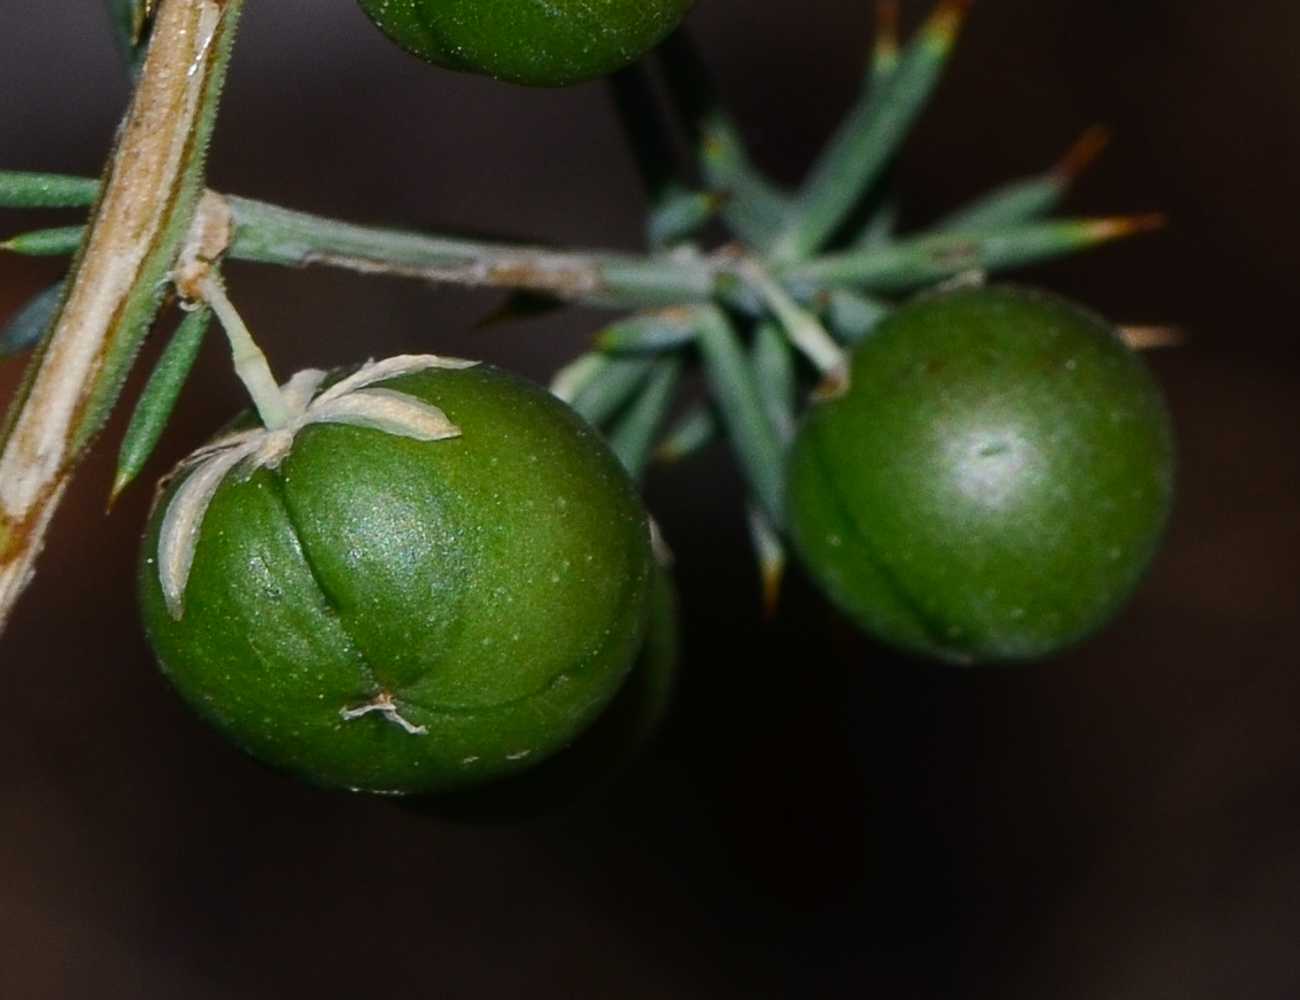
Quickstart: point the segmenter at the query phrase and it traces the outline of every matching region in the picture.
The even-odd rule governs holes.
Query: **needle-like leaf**
[[[36,230],[13,237],[0,243],[0,249],[27,256],[63,256],[75,253],[84,236],[86,227],[82,225],[74,225]]]
[[[160,357],[138,401],[119,450],[117,468],[110,496],[110,505],[141,472],[166,427],[185,382],[195,363],[211,318],[211,310],[200,308],[186,314]]]
[[[710,389],[730,437],[735,453],[755,499],[770,523],[777,525],[783,523],[784,494],[783,449],[779,434],[768,415],[750,362],[728,317],[718,307],[702,307],[697,312],[697,339]]]
[[[695,402],[675,422],[664,436],[655,453],[655,458],[664,463],[679,461],[701,450],[718,439],[720,432],[717,418],[712,407],[703,402]]]
[[[0,171],[0,207],[13,208],[74,208],[89,207],[98,195],[99,182],[93,179],[63,175],[10,171]]]
[[[681,357],[667,356],[656,359],[655,368],[642,384],[636,396],[607,433],[610,446],[623,463],[632,479],[639,482],[649,463],[676,393],[682,366]]]
[[[754,167],[738,128],[713,85],[703,61],[684,31],[677,31],[657,50],[670,96],[677,113],[696,142],[700,168],[711,190],[727,195],[720,212],[728,225],[742,241],[761,252],[785,223],[789,198]]]
[[[0,357],[14,355],[35,346],[45,334],[58,309],[66,288],[66,283],[61,280],[36,293],[9,321],[0,332]]]
[[[1094,128],[1085,133],[1058,164],[1044,174],[1011,182],[992,191],[941,220],[932,228],[944,231],[971,231],[999,229],[1035,220],[1049,214],[1059,205],[1072,183],[1108,142],[1108,133],[1103,128]]]
[[[880,293],[901,293],[923,288],[967,271],[997,271],[1038,263],[1112,240],[1158,227],[1164,221],[1156,215],[1105,219],[1069,219],[1023,225],[1003,230],[926,234],[902,240],[875,250],[828,254],[785,270],[780,276],[787,280],[852,286],[861,291]]]
[[[941,0],[931,17],[904,49],[880,86],[865,93],[844,120],[811,171],[789,213],[789,222],[772,247],[775,260],[786,262],[803,260],[823,247],[843,224],[890,164],[941,77],[969,0]]]
[[[635,314],[622,318],[603,329],[596,337],[596,344],[601,350],[613,353],[653,353],[675,350],[692,342],[695,334],[693,313],[688,307]]]

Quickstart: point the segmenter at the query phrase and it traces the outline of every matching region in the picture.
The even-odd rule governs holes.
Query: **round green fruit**
[[[652,559],[647,519],[624,469],[595,432],[550,393],[494,368],[418,355],[374,363],[344,376],[302,372],[284,390],[294,417],[284,428],[232,431],[186,461],[162,491],[150,520],[138,575],[145,626],[166,675],[192,709],[232,742],[269,764],[325,786],[393,793],[427,793],[467,787],[531,767],[571,742],[615,696],[641,646],[652,592]]]
[[[472,72],[512,82],[538,86],[560,86],[590,80],[630,64],[661,41],[684,19],[696,0],[358,0],[370,19],[396,43],[427,62],[450,69]]]
[[[644,643],[626,680],[603,713],[573,743],[534,767],[489,783],[444,793],[402,799],[403,806],[430,818],[465,824],[499,824],[523,822],[553,814],[613,784],[636,762],[656,729],[670,701],[678,659],[678,631],[675,589],[667,569],[656,567],[650,613]]]
[[[896,310],[852,353],[847,392],[812,406],[794,441],[788,468],[790,528],[795,546],[812,575],[834,602],[871,635],[910,652],[957,663],[1024,660],[1048,656],[1077,643],[1110,619],[1128,599],[1158,548],[1172,505],[1175,462],[1171,425],[1161,394],[1146,369],[1104,320],[1071,302],[1033,290],[993,286],[929,294]]]

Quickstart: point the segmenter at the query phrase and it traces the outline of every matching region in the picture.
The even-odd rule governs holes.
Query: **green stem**
[[[236,233],[223,254],[231,259],[293,267],[324,265],[365,273],[474,286],[511,288],[601,307],[647,309],[709,301],[715,296],[718,277],[728,271],[732,262],[728,256],[670,252],[642,255],[602,251],[563,251],[544,247],[463,239],[348,223],[237,196],[212,193],[231,214]],[[96,183],[79,178],[0,171],[0,208],[29,206],[28,194],[50,180],[72,188]],[[57,238],[62,252],[67,252],[66,234],[40,231],[0,243],[0,248],[23,252],[29,246],[50,253]],[[705,205],[705,217],[716,205]]]
[[[212,271],[201,286],[202,298],[209,305],[224,329],[231,349],[233,364],[236,374],[246,388],[265,427],[270,431],[286,425],[295,416],[270,368],[269,363],[225,291],[224,285],[217,273]]]
[[[642,256],[602,251],[576,252],[460,239],[350,224],[235,196],[225,198],[235,222],[235,234],[228,256],[235,259],[290,266],[329,265],[369,274],[382,274],[475,286],[508,287],[550,295],[564,300],[615,307],[648,308],[709,300],[714,295],[716,276],[726,265],[716,257],[671,255]]]

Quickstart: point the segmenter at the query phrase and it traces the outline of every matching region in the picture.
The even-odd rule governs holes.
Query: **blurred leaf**
[[[648,238],[652,247],[661,248],[693,237],[716,216],[729,197],[725,193],[681,191],[675,195],[666,199],[651,211],[648,223]]]
[[[876,28],[875,39],[867,73],[864,79],[864,88],[869,91],[881,87],[898,67],[900,42],[899,37],[899,10],[897,0],[876,0]]]
[[[941,0],[930,17],[898,57],[879,87],[870,88],[849,112],[811,170],[790,211],[788,225],[775,242],[773,253],[779,261],[801,261],[824,246],[848,219],[853,210],[893,160],[942,75],[969,0]]]
[[[784,490],[783,459],[784,451],[779,436],[768,415],[751,366],[735,330],[725,313],[717,307],[702,307],[697,312],[697,339],[711,392],[729,434],[732,446],[755,499],[770,524],[783,524]]]
[[[144,54],[150,17],[157,0],[106,0],[114,31],[127,61],[128,68],[133,77],[137,74]]]
[[[819,319],[796,301],[787,288],[762,269],[755,269],[746,276],[750,284],[766,303],[771,313],[782,326],[789,341],[804,354],[821,373],[828,374],[842,369],[844,360],[843,351],[822,325]]]
[[[751,542],[759,567],[764,612],[770,615],[775,612],[779,601],[780,589],[787,560],[785,547],[779,535],[759,509],[751,503],[747,511],[747,520]]]
[[[654,366],[653,356],[617,357],[601,354],[589,353],[581,357],[557,374],[552,383],[552,392],[565,401],[594,426],[600,427],[630,401]]]
[[[1042,218],[1058,207],[1072,183],[1108,142],[1108,133],[1103,128],[1093,128],[1083,135],[1060,162],[1044,174],[1011,182],[995,189],[941,220],[933,227],[937,230],[952,231],[972,231],[1004,228]]]
[[[856,344],[869,334],[890,311],[890,306],[880,301],[844,288],[836,288],[829,293],[826,311],[827,324],[839,339],[850,344]]]
[[[614,322],[602,330],[596,337],[596,344],[602,350],[614,353],[653,353],[676,349],[690,343],[695,337],[693,312],[688,307],[633,314]]]
[[[903,239],[876,250],[831,253],[789,268],[781,274],[783,279],[835,285],[851,285],[864,292],[899,293],[921,289],[967,271],[998,271],[1041,262],[1160,226],[1163,221],[1158,215],[1101,219],[1065,219],[1023,225],[1001,230],[928,234]]]
[[[45,334],[58,310],[66,287],[66,280],[61,280],[34,295],[9,321],[0,332],[0,356],[11,356],[35,346]]]
[[[635,398],[613,425],[607,436],[611,446],[635,482],[640,480],[653,454],[655,444],[674,399],[682,367],[681,359],[676,357],[662,357],[657,359],[654,369],[640,387]]]
[[[702,401],[694,404],[675,422],[656,449],[655,456],[659,461],[672,462],[681,460],[695,453],[715,441],[719,435],[718,421],[712,408]]]
[[[887,245],[895,238],[900,212],[899,199],[895,196],[891,195],[882,199],[874,208],[850,243],[856,249],[873,249]]]
[[[549,387],[552,394],[571,405],[573,400],[604,367],[608,359],[601,353],[586,353],[579,356],[559,370],[553,377]]]
[[[764,322],[757,326],[751,351],[751,357],[756,383],[762,403],[771,424],[783,446],[788,445],[793,436],[795,427],[796,384],[795,361],[793,346],[776,323]]]
[[[701,171],[710,190],[727,196],[720,212],[739,239],[761,253],[785,223],[788,197],[758,171],[751,161],[738,127],[721,101],[703,60],[683,30],[673,33],[656,52],[662,66],[670,97],[679,117],[696,143]]]

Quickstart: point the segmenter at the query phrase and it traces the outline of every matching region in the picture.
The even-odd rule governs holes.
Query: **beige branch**
[[[142,295],[142,282],[154,283],[159,254],[166,252],[178,225],[186,225],[194,203],[185,193],[202,152],[193,148],[219,78],[220,47],[216,43],[233,0],[161,0],[138,86],[108,165],[100,200],[78,257],[60,314],[28,373],[22,392],[11,409],[0,459],[0,629],[6,624],[18,597],[29,582],[51,518],[79,460],[125,372],[120,355],[135,349],[119,340],[125,316]],[[161,289],[143,289],[156,301]]]

